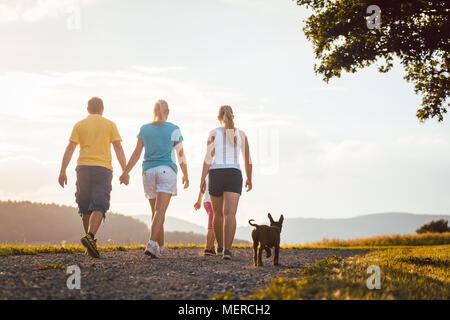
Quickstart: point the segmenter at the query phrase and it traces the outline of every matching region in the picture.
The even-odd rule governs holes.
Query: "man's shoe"
[[[215,250],[214,249],[210,250],[205,249],[204,251],[204,255],[207,256],[215,256],[216,254]]]
[[[147,247],[144,252],[147,255],[153,258],[160,258],[161,256],[157,247],[156,246],[152,246],[149,242],[147,245]]]
[[[217,252],[216,255],[219,256],[223,254],[223,248],[217,248]]]
[[[231,260],[232,259],[232,255],[230,250],[225,250],[223,255],[223,259],[227,260]]]
[[[99,258],[100,256],[99,252],[97,248],[97,240],[95,239],[94,238],[92,234],[88,233],[87,235],[80,240],[83,246],[86,248],[89,255],[94,258]]]

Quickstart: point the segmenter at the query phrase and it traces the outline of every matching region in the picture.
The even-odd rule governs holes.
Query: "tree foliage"
[[[450,232],[450,230],[448,227],[448,220],[441,219],[441,220],[432,221],[429,223],[424,225],[415,231],[419,234],[424,233],[439,233]]]
[[[379,71],[385,73],[392,69],[394,58],[398,58],[406,73],[404,79],[414,84],[414,92],[422,96],[422,102],[416,116],[422,121],[432,118],[442,121],[449,105],[448,100],[450,88],[449,74],[450,56],[450,1],[446,0],[429,1],[423,0],[379,0],[375,1],[361,0],[297,0],[297,4],[313,10],[312,14],[306,21],[306,25],[303,29],[307,38],[312,42],[318,62],[314,68],[316,73],[323,75],[323,80],[327,82],[334,77],[340,77],[342,71],[354,73],[359,69],[380,61]],[[368,29],[367,20],[370,15],[366,11],[370,5],[377,5],[381,10],[381,23],[379,29]]]

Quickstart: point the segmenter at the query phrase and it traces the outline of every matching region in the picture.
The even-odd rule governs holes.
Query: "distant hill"
[[[84,232],[81,221],[76,208],[68,206],[62,206],[54,204],[46,204],[27,202],[0,201],[0,242],[17,243],[25,242],[29,244],[60,244],[63,240],[67,243],[78,243]],[[149,236],[149,229],[147,225],[140,221],[129,216],[112,213],[108,213],[105,221],[102,225],[98,237],[99,244],[105,245],[110,244],[146,244]],[[188,244],[192,243],[198,245],[205,243],[206,230],[198,226],[196,234],[190,230],[178,230],[171,228],[165,228],[165,242],[172,244]],[[183,225],[184,221],[174,218],[176,220]],[[248,243],[238,240],[234,243]],[[173,219],[169,218],[169,222]]]
[[[401,234],[414,234],[417,229],[424,224],[434,220],[445,219],[450,221],[450,215],[433,215],[402,213],[379,213],[343,219],[326,219],[304,218],[288,218],[284,220],[281,238],[281,242],[287,244],[303,244],[307,242],[321,241],[324,238],[332,239],[334,238],[344,240],[359,238],[363,238],[375,236]],[[243,239],[250,240],[252,227],[238,227],[236,233],[236,237]],[[256,221],[259,224],[269,224],[268,219]]]
[[[189,222],[185,220],[169,216],[166,215],[164,225],[166,231],[181,231],[197,233],[202,234],[206,234],[207,230],[206,228],[196,224]],[[151,214],[146,214],[144,215],[133,215],[132,217],[138,220],[144,222],[149,227],[151,220]]]
[[[324,238],[332,239],[333,238],[344,240],[384,235],[403,234],[414,234],[416,229],[424,224],[433,220],[446,219],[450,220],[450,216],[446,215],[422,215],[406,213],[383,213],[379,214],[373,214],[343,219],[290,218],[286,218],[284,222],[281,239],[282,243],[289,244],[303,244],[307,242],[321,241]],[[166,217],[166,221],[165,225],[168,230],[176,230],[190,232],[204,233],[205,229],[200,226],[181,219],[170,217]],[[237,227],[236,238],[251,241],[251,230],[254,228],[249,226]],[[257,220],[257,224],[269,224],[268,218]],[[143,215],[138,218],[150,222],[150,215]]]
[[[406,213],[380,213],[344,219],[286,218],[283,224],[281,242],[285,244],[300,244],[334,238],[343,240],[395,234],[413,234],[417,228],[433,220],[445,219],[450,220],[450,215],[422,215]],[[34,244],[59,243],[64,240],[68,243],[78,243],[83,231],[81,220],[74,207],[26,202],[0,201],[0,242],[25,242]],[[150,215],[127,216],[119,214],[108,213],[106,221],[102,226],[98,236],[100,244],[145,244],[148,240],[149,233],[148,226],[141,221],[150,222]],[[165,241],[174,244],[189,243],[204,244],[205,240],[206,228],[184,220],[167,216],[165,222]],[[237,227],[236,236],[235,244],[251,241],[251,226]],[[255,223],[268,224],[268,219],[258,219]]]

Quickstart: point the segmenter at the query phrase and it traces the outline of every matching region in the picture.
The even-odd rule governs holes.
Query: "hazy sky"
[[[217,110],[223,103],[234,107],[237,126],[248,132],[254,163],[254,190],[243,194],[238,214],[238,225],[251,218],[265,223],[267,211],[276,216],[334,218],[389,211],[406,211],[416,213],[449,214],[450,148],[449,118],[443,123],[432,121],[420,125],[414,114],[421,98],[413,93],[412,85],[403,80],[403,70],[398,66],[389,74],[379,74],[374,67],[325,83],[313,71],[314,60],[313,51],[302,30],[308,12],[288,0],[121,0],[47,1],[3,0],[0,4],[0,128],[0,199],[28,200],[74,205],[76,155],[68,169],[69,186],[63,190],[57,184],[60,161],[74,123],[86,116],[85,108],[89,98],[97,94],[105,101],[105,117],[115,121],[124,140],[124,148],[128,158],[134,148],[139,127],[152,119],[152,106],[158,98],[166,98],[171,109],[170,121],[179,125],[184,137],[192,187],[183,191],[179,174],[179,194],[173,200],[167,214],[206,225],[206,213],[194,213],[193,206],[197,196],[205,142],[209,130],[217,126]],[[140,164],[134,169],[129,187],[118,185],[120,168],[116,160],[111,211],[127,214],[149,214],[149,206],[143,194]]]

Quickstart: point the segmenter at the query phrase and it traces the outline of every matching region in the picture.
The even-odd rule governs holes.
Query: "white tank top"
[[[221,127],[216,129],[216,135],[214,140],[215,154],[213,163],[210,169],[235,168],[240,170],[239,157],[239,153],[241,149],[242,143],[242,139],[238,129],[235,129],[235,133],[237,140],[236,146],[231,145],[226,142],[225,128]],[[229,132],[232,133],[231,129]]]

